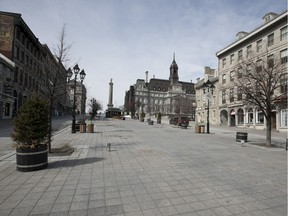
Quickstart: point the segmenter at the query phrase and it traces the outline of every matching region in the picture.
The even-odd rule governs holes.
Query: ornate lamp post
[[[213,94],[213,90],[214,92],[215,86],[213,85],[214,84],[209,81],[211,80],[206,81],[208,82],[204,82],[203,86],[202,84],[203,93],[205,94],[205,93],[207,89],[207,98],[208,102],[207,109],[207,132],[209,135],[210,131],[209,118],[209,108],[210,100],[209,102],[210,96],[210,91],[212,96]]]
[[[76,92],[77,80],[77,76],[80,70],[78,64],[76,64],[73,68],[73,73],[72,70],[70,68],[67,70],[67,74],[68,82],[69,82],[74,72],[75,77],[74,78],[74,83],[72,87],[74,90],[74,92],[73,97],[74,95],[73,102],[72,119],[72,133],[76,133],[76,118],[75,120],[76,114]],[[84,70],[83,69],[80,73],[80,77],[81,83],[82,84],[84,79],[86,75]]]

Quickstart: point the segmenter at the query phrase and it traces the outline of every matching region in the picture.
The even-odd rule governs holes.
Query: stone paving
[[[181,129],[164,123],[160,125],[150,125],[134,120],[117,120],[95,121],[95,132],[71,134],[70,127],[54,136],[53,147],[68,144],[76,149],[71,156],[49,156],[49,168],[40,171],[24,173],[16,171],[15,154],[0,160],[0,216],[11,215],[93,215],[102,216],[106,215],[123,216],[164,216],[169,215],[194,216],[225,215],[251,216],[287,216],[287,155],[284,148],[268,148],[258,147],[247,144],[242,147],[240,143],[235,141],[235,133],[218,129],[212,134],[195,134],[193,128]],[[111,143],[111,152],[107,147],[107,143]]]

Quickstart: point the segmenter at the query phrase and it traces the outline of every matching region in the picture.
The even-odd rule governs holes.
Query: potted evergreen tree
[[[38,170],[46,168],[48,165],[48,152],[47,145],[48,147],[49,129],[49,105],[48,101],[44,99],[38,94],[34,94],[29,98],[27,100],[19,111],[17,116],[13,119],[13,123],[14,131],[11,135],[12,139],[16,142],[16,156],[17,170],[25,172]]]
[[[161,124],[161,121],[162,115],[160,111],[157,116],[157,124]]]

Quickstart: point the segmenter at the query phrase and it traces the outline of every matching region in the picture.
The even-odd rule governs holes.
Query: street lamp
[[[211,80],[206,81],[208,82],[204,82],[203,86],[202,84],[203,93],[205,94],[205,93],[207,89],[207,97],[208,101],[207,110],[207,131],[208,135],[210,133],[209,122],[209,108],[210,100],[209,102],[210,96],[210,91],[212,96],[213,94],[213,90],[214,92],[215,86],[213,85],[214,84],[209,81]]]
[[[67,74],[68,82],[69,82],[74,72],[75,77],[74,78],[74,83],[72,87],[74,90],[73,106],[72,115],[72,133],[76,133],[76,125],[75,121],[76,113],[76,92],[77,80],[77,76],[80,70],[78,64],[76,64],[73,68],[73,73],[72,70],[70,68],[67,70]],[[81,83],[82,84],[84,79],[86,75],[84,70],[83,69],[80,73],[80,77]]]

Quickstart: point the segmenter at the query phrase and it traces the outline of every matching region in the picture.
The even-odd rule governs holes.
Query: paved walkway
[[[221,129],[213,128],[213,134],[195,134],[193,128],[181,129],[167,124],[151,125],[134,120],[110,120],[106,121],[95,121],[95,133],[71,134],[70,126],[54,136],[53,147],[62,146],[68,144],[76,149],[71,156],[49,156],[49,168],[35,172],[23,173],[16,171],[15,154],[0,161],[0,215],[93,215],[102,216],[106,215],[129,216],[177,215],[186,216],[216,215],[223,216],[227,215],[250,216],[285,216],[287,212],[287,155],[284,148],[265,148],[246,144],[243,148],[240,143],[235,142],[235,132]],[[256,135],[250,135],[250,141],[256,141],[264,136]],[[111,152],[107,148],[107,143],[111,143]],[[284,137],[279,139],[283,141]]]

